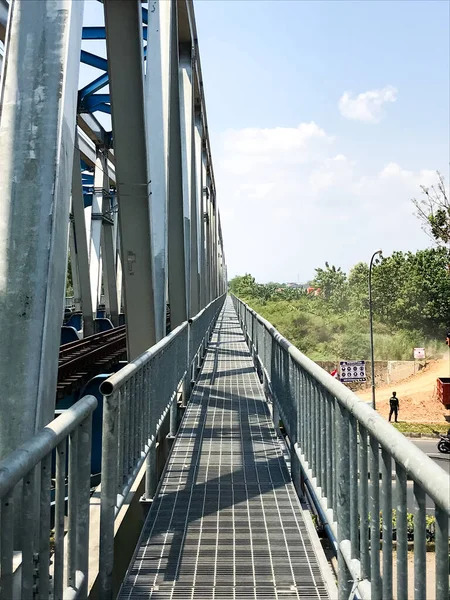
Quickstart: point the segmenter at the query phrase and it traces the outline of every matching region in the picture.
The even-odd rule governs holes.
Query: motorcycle
[[[450,435],[444,435],[440,434],[440,439],[437,445],[438,450],[442,453],[446,453],[446,454],[450,453]]]

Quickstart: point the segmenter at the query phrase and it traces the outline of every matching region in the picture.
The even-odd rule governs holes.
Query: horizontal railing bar
[[[216,298],[200,311],[193,317],[189,319],[189,324],[194,323],[200,319],[203,315],[209,308],[211,306],[216,303],[227,294],[223,294],[223,295]]]
[[[0,462],[0,498],[2,498],[34,467],[96,409],[98,400],[93,396],[85,396],[68,409],[30,439]]]
[[[450,515],[450,508],[448,500],[450,496],[450,478],[445,471],[384,419],[380,414],[340,382],[333,378],[322,368],[306,356],[281,335],[271,324],[240,300],[244,306],[266,329],[278,344],[288,352],[294,361],[337,399],[391,455],[407,472],[412,480],[418,483],[436,504]]]
[[[104,397],[112,395],[117,387],[121,386],[125,383],[143,366],[162,351],[188,326],[188,322],[186,320],[170,333],[142,354],[132,362],[127,364],[100,385],[100,391]]]

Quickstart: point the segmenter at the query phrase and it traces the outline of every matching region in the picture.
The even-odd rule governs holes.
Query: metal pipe
[[[78,505],[77,501],[78,485],[78,427],[69,434],[68,492],[68,519],[69,523],[68,528],[67,561],[67,580],[68,586],[75,586],[76,560],[76,554],[77,550],[76,546],[77,540],[77,536],[76,532],[77,526],[77,517]]]
[[[337,471],[336,475],[337,485],[339,492],[336,499],[337,517],[338,548],[338,596],[343,599],[351,597],[352,583],[350,574],[344,557],[341,551],[340,546],[341,542],[351,539],[350,510],[350,479],[349,429],[348,414],[342,406],[338,406],[336,411],[337,439],[337,444],[339,451],[336,463]]]
[[[4,497],[22,478],[50,452],[97,407],[97,399],[93,396],[86,396],[64,412],[34,436],[0,462],[0,498]]]
[[[447,599],[449,596],[449,566],[448,549],[449,527],[449,522],[447,512],[436,506],[435,514],[436,522],[436,546],[435,550],[436,554],[436,599]]]
[[[50,576],[49,572],[50,560],[50,509],[51,467],[51,455],[50,453],[42,459],[41,464],[40,499],[39,530],[39,563],[38,567],[39,585],[39,597],[48,599],[50,590]]]
[[[390,455],[384,448],[382,451],[382,482],[381,493],[382,503],[381,507],[382,513],[382,570],[383,574],[382,591],[383,598],[393,598],[392,560],[392,460]]]
[[[425,504],[426,496],[424,490],[414,482],[413,490],[415,503],[414,518],[414,600],[421,600],[426,598],[426,502]]]
[[[12,491],[2,498],[1,504],[0,519],[1,524],[0,533],[0,600],[10,600],[13,596],[13,554],[14,546],[13,542],[14,520],[14,514],[13,495]]]
[[[102,475],[101,496],[100,529],[99,572],[100,596],[102,600],[108,600],[112,598],[112,577],[114,562],[114,526],[117,491],[117,467],[118,445],[116,439],[118,407],[119,400],[117,392],[110,396],[104,397],[103,406],[102,443]]]
[[[77,530],[77,554],[76,558],[77,566],[77,571],[81,571],[85,576],[84,582],[79,589],[79,598],[86,600],[88,595],[87,585],[88,581],[89,554],[86,550],[89,546],[89,516],[90,494],[91,454],[92,422],[92,418],[90,414],[87,419],[79,426],[78,451],[78,491]]]
[[[357,422],[351,414],[349,417],[349,429],[348,433],[349,437],[349,461],[350,483],[350,532],[351,550],[352,558],[359,559],[359,551],[358,536],[359,532],[358,515],[358,474],[357,453],[358,449],[357,438]]]
[[[56,453],[56,479],[55,486],[56,490],[55,503],[55,539],[54,562],[54,585],[53,592],[55,600],[60,600],[63,596],[64,562],[64,535],[65,501],[65,487],[66,469],[67,447],[67,440],[65,440],[57,446]]]
[[[366,429],[360,425],[359,430],[360,441],[359,450],[359,483],[360,487],[359,502],[360,528],[360,546],[361,576],[364,578],[370,578],[370,574],[369,537],[368,493],[368,456],[367,433]]]
[[[397,600],[408,600],[408,552],[407,529],[407,475],[405,470],[400,464],[396,463],[396,486],[397,508],[396,516],[397,560]]]
[[[34,572],[34,545],[35,539],[34,530],[36,526],[36,511],[37,507],[35,493],[35,482],[36,476],[35,467],[23,478],[22,489],[21,536],[22,540],[21,589],[21,600],[33,600]]]

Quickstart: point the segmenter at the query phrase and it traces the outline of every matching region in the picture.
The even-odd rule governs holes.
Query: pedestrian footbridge
[[[316,538],[311,539],[311,526],[307,527],[283,454],[283,444],[274,426],[266,398],[232,303],[228,300],[214,328],[200,376],[195,386],[170,456],[165,473],[148,516],[134,557],[120,593],[120,598],[191,599],[223,599],[328,598],[334,595],[327,587],[320,567],[329,568]]]
[[[450,477],[369,406],[304,355],[240,299],[228,295],[227,266],[211,148],[193,0],[99,0],[0,0],[0,474],[0,600],[150,599],[159,600],[278,600],[285,599],[449,600]],[[435,521],[431,526],[426,507],[434,509]],[[407,513],[412,493],[413,515]]]

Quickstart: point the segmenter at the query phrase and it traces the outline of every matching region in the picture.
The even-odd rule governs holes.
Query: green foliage
[[[448,267],[450,260],[449,253],[444,247],[423,250],[415,253],[394,252],[392,256],[384,259],[373,270],[373,281],[374,313],[379,316],[381,321],[394,328],[409,330],[415,329],[420,330],[427,336],[440,336],[446,327],[450,313],[450,277]]]
[[[447,423],[410,423],[403,422],[399,423],[391,423],[395,428],[402,433],[419,433],[424,435],[433,436],[439,433],[446,434],[449,427]]]
[[[339,268],[325,264],[325,268],[318,268],[311,286],[321,291],[316,295],[307,293],[305,289],[298,289],[275,283],[260,285],[248,274],[233,279],[230,283],[230,290],[244,300],[267,319],[290,341],[313,360],[323,360],[370,359],[368,293],[368,264],[360,262],[351,269],[348,276]],[[450,313],[450,292],[449,253],[444,247],[438,247],[412,253],[394,252],[391,257],[384,258],[373,266],[372,280],[375,360],[411,360],[413,347],[426,347],[427,356],[441,355],[444,349],[443,337],[447,327]]]

